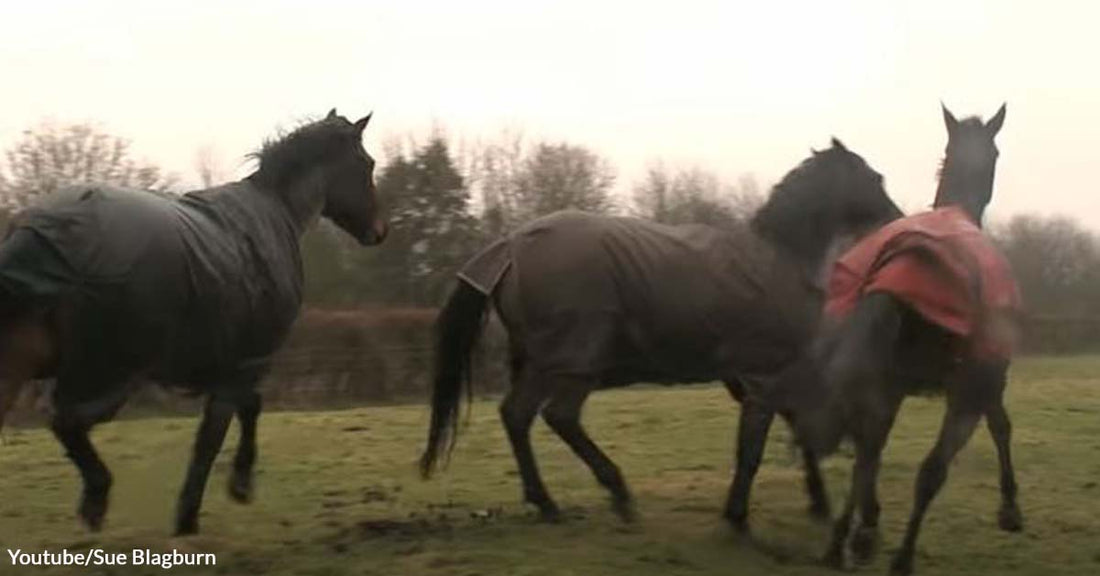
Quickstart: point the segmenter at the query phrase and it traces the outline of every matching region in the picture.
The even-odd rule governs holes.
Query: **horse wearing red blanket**
[[[911,574],[916,540],[926,509],[945,481],[949,463],[968,440],[984,415],[998,451],[1001,473],[1000,528],[1019,531],[1022,523],[1010,453],[1010,423],[1002,401],[1020,304],[1016,285],[1006,262],[981,229],[982,214],[991,197],[997,150],[993,140],[1004,120],[1004,106],[987,124],[975,117],[958,121],[944,108],[949,138],[933,211],[894,221],[855,245],[838,260],[830,280],[825,327],[807,360],[779,386],[778,402],[793,413],[801,442],[819,456],[833,452],[845,435],[854,439],[856,454],[851,490],[841,516],[837,520],[825,562],[843,568],[849,537],[856,560],[868,560],[877,548],[879,510],[876,485],[882,450],[904,397],[926,391],[944,393],[948,405],[937,443],[920,468],[914,502],[904,541],[890,566],[893,574]],[[850,534],[857,506],[860,518],[858,528]]]

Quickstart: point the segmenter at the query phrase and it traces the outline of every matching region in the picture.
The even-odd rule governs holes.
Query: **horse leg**
[[[539,473],[530,440],[530,428],[537,413],[546,396],[546,390],[537,387],[538,382],[525,369],[522,374],[515,378],[512,388],[500,404],[500,414],[509,439],[522,481],[525,500],[538,507],[541,517],[548,521],[557,521],[560,516],[560,510],[548,494]]]
[[[27,380],[34,378],[55,354],[54,342],[47,326],[38,314],[32,314],[27,319],[5,327],[0,335],[0,444],[4,444],[3,427],[6,415],[14,406]]]
[[[810,498],[811,503],[808,512],[813,519],[823,522],[828,522],[832,514],[831,506],[824,483],[819,460],[815,454],[808,448],[802,448],[802,452],[805,475],[805,488]]]
[[[878,548],[880,506],[877,495],[877,477],[885,444],[900,405],[900,395],[889,399],[875,395],[862,401],[849,426],[855,449],[855,459],[852,470],[851,485],[843,513],[835,523],[825,560],[828,565],[839,569],[844,567],[845,549],[849,539],[854,559],[857,563],[865,563],[873,557]],[[853,514],[858,510],[860,520],[853,532],[852,527]]]
[[[83,479],[83,490],[78,513],[90,530],[99,532],[108,506],[108,496],[112,481],[111,474],[96,452],[88,435],[91,426],[77,417],[68,405],[59,405],[51,425],[52,432],[65,449],[67,457],[76,465]]]
[[[726,519],[736,530],[744,532],[748,530],[747,520],[749,495],[754,478],[762,458],[769,429],[775,414],[761,406],[746,395],[742,401],[738,427],[736,465],[734,477],[729,490],[724,515]]]
[[[214,460],[222,445],[228,426],[236,408],[234,403],[215,393],[210,396],[207,400],[195,443],[185,482],[178,501],[175,534],[180,535],[196,534],[198,530],[198,516],[206,482]]]
[[[839,570],[844,569],[844,558],[845,544],[851,529],[851,523],[857,497],[857,483],[855,479],[855,470],[859,465],[857,453],[857,461],[853,469],[853,478],[841,512],[834,524],[829,546],[823,561],[826,566]]]
[[[543,419],[572,450],[575,454],[583,460],[593,473],[600,484],[610,491],[612,496],[613,508],[623,521],[630,522],[635,516],[632,497],[617,465],[594,443],[580,424],[581,408],[591,390],[580,381],[563,383],[554,388],[555,393],[541,412]]]
[[[877,478],[881,462],[881,457],[892,422],[892,417],[889,422],[879,423],[868,439],[863,441],[865,456],[856,468],[854,480],[857,484],[856,488],[859,508],[859,522],[852,536],[851,547],[854,558],[858,563],[867,563],[873,558],[877,551],[880,538],[879,531],[879,520],[881,508],[877,494]]]
[[[260,394],[251,389],[243,393],[235,408],[240,427],[240,438],[233,464],[233,468],[228,487],[230,497],[241,504],[251,502],[253,486],[253,467],[256,457],[256,431],[258,418],[261,410],[262,402]]]
[[[891,573],[895,575],[908,575],[912,573],[915,546],[923,518],[929,505],[946,480],[948,466],[958,452],[965,446],[972,434],[981,415],[980,411],[964,409],[954,405],[949,397],[949,404],[937,443],[922,464],[916,483],[914,508],[909,519],[903,544],[891,563]]]
[[[1011,435],[1011,424],[1003,403],[998,400],[986,413],[987,426],[995,443],[998,454],[1000,471],[1001,504],[998,515],[999,526],[1003,531],[1016,532],[1022,530],[1023,521],[1022,514],[1016,501],[1017,487],[1010,451]]]
[[[19,396],[22,389],[25,383],[24,379],[5,379],[0,381],[0,445],[7,443],[3,434],[3,428],[6,414],[11,410]]]

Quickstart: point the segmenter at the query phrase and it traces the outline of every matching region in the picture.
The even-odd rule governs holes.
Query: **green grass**
[[[190,419],[148,419],[112,423],[97,428],[93,438],[116,476],[106,530],[90,535],[75,521],[74,506],[79,490],[77,474],[47,430],[8,430],[8,444],[0,449],[0,574],[161,574],[166,570],[125,567],[107,571],[11,567],[5,549],[48,550],[100,548],[124,553],[134,548],[214,552],[219,566],[207,572],[230,574],[436,574],[473,575],[823,574],[815,563],[826,543],[827,529],[808,520],[799,466],[788,451],[784,426],[776,426],[753,494],[751,518],[759,544],[738,540],[719,517],[729,477],[737,409],[722,388],[709,387],[639,388],[596,394],[588,404],[585,421],[592,435],[622,468],[637,498],[640,520],[631,526],[619,523],[588,471],[540,421],[533,440],[548,487],[572,519],[560,525],[542,525],[520,501],[519,479],[492,401],[478,401],[448,470],[430,482],[419,481],[414,466],[425,434],[426,408],[419,406],[372,408],[332,412],[266,414],[261,421],[257,501],[243,507],[228,500],[224,488],[235,439],[232,433],[210,479],[199,537],[169,538],[175,496],[182,480],[196,423]],[[994,526],[998,499],[996,455],[984,427],[953,465],[946,487],[932,506],[918,547],[917,568],[921,574],[1098,574],[1100,563],[1100,357],[1021,360],[1014,369],[1007,402],[1015,425],[1014,448],[1026,527],[1023,534],[1003,534]],[[916,468],[935,438],[943,408],[940,399],[912,399],[906,403],[886,453],[879,486],[883,504],[884,554],[862,573],[885,574],[888,553],[897,546],[909,510]],[[830,492],[837,508],[846,489],[850,460],[840,455],[825,463]],[[171,574],[195,573],[182,567]]]

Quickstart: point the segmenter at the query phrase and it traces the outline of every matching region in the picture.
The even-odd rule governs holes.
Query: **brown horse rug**
[[[707,380],[714,379],[719,366],[752,367],[752,372],[768,373],[783,365],[799,347],[788,340],[813,328],[821,302],[805,296],[812,275],[776,256],[775,248],[747,229],[724,230],[701,225],[669,226],[634,218],[597,216],[571,210],[534,221],[487,247],[460,271],[459,277],[488,296],[508,273],[516,276],[526,346],[540,352],[530,355],[542,373],[577,374],[619,374],[611,380],[630,381],[631,374],[666,375],[682,383],[695,376]]]

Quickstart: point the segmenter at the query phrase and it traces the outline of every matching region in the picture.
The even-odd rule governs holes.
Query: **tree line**
[[[302,246],[307,278],[306,295],[309,304],[326,307],[435,307],[444,299],[455,272],[479,248],[529,220],[564,208],[636,216],[670,224],[699,223],[723,227],[741,226],[762,201],[763,194],[751,176],[730,183],[705,170],[653,164],[625,197],[615,193],[616,173],[610,162],[592,149],[573,143],[525,139],[521,134],[506,134],[491,142],[459,147],[439,132],[422,141],[391,142],[375,178],[392,228],[384,247],[362,250],[326,222],[306,235]],[[90,124],[58,125],[46,123],[24,131],[0,159],[0,222],[42,195],[75,182],[93,182],[165,192],[182,193],[178,179],[151,163],[138,160],[128,140],[111,135]],[[990,231],[1007,256],[1018,279],[1029,314],[1100,319],[1100,238],[1071,218],[1021,215],[990,225]],[[214,185],[210,149],[198,151],[198,169],[204,186]]]

